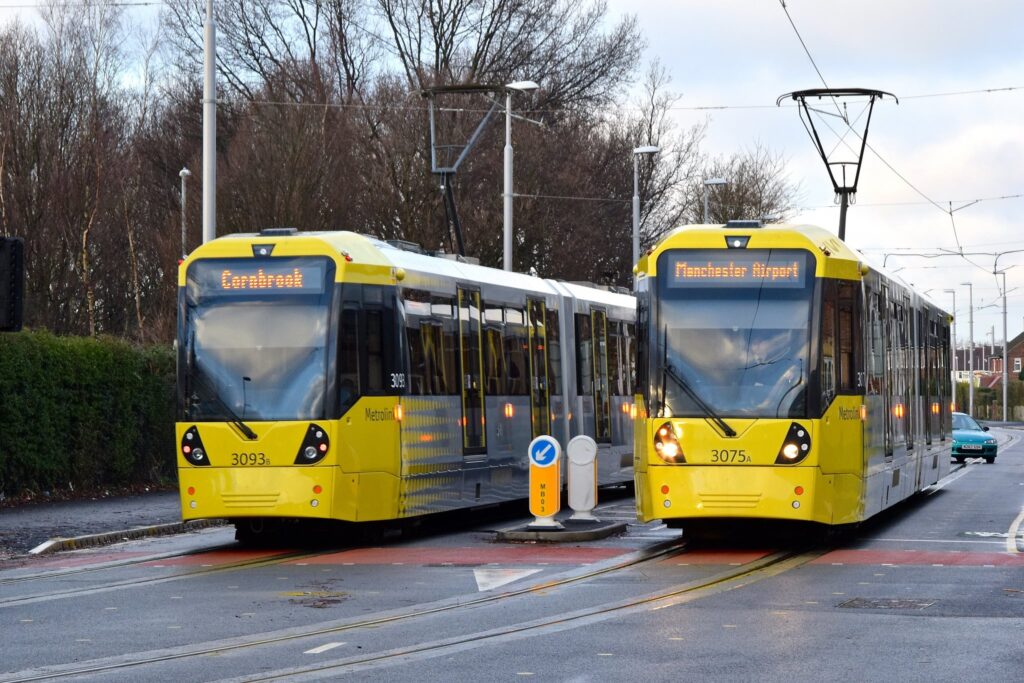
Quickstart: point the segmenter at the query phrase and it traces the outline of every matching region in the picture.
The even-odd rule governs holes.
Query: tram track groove
[[[285,562],[313,558],[337,551],[331,550],[317,553],[289,553],[217,565],[169,575],[153,577],[142,577],[103,584],[85,588],[81,587],[15,597],[0,600],[0,609],[51,601],[100,594],[126,588],[154,585],[243,569],[260,568],[266,566],[273,566]],[[160,560],[147,559],[137,563],[157,562]],[[180,557],[191,555],[179,553],[170,557]],[[132,563],[116,567],[131,566]],[[62,578],[66,575],[62,575],[54,578]],[[67,574],[75,575],[75,571]]]
[[[420,606],[416,609],[395,610],[371,617],[352,620],[326,627],[296,627],[278,635],[244,636],[229,639],[221,644],[195,648],[183,646],[172,651],[145,657],[124,656],[97,660],[90,665],[55,665],[32,670],[0,674],[0,683],[22,683],[107,673],[189,658],[222,654],[254,647],[279,644],[302,639],[329,635],[401,622],[452,611],[473,608],[578,583],[683,553],[687,543],[681,539],[672,539],[632,553],[581,573],[564,573],[549,580],[519,588],[466,599],[461,595]]]
[[[221,680],[220,683],[260,683],[266,681],[297,680],[311,680],[368,670],[379,666],[449,655],[462,650],[478,647],[481,641],[495,641],[512,640],[581,627],[615,616],[670,607],[746,586],[758,581],[770,578],[813,561],[831,549],[775,553],[708,578],[693,581],[637,598],[631,598],[585,608],[553,618],[549,617],[402,648],[396,648],[382,652],[249,676]]]

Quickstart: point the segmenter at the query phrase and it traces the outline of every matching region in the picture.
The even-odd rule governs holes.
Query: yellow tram
[[[433,256],[408,243],[388,243],[351,232],[307,233],[283,228],[219,238],[197,249],[181,266],[179,278],[177,445],[183,519],[226,518],[235,521],[240,538],[249,538],[283,517],[360,522],[397,519],[527,497],[526,446],[534,436],[551,433],[565,445],[573,435],[588,434],[599,442],[598,473],[600,484],[632,482],[632,371],[636,355],[635,299],[624,293],[481,267],[460,258]]]
[[[636,501],[639,518],[696,529],[722,521],[745,519],[788,520],[833,525],[857,523],[934,483],[949,471],[951,403],[949,315],[904,283],[867,265],[863,257],[825,230],[808,226],[762,226],[758,221],[734,221],[722,226],[689,226],[675,230],[654,247],[637,265],[638,330],[640,345],[635,442]]]

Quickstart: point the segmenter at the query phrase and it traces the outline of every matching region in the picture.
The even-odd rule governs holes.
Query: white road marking
[[[973,544],[995,544],[1002,545],[1002,541],[981,540],[945,539],[912,539],[890,538],[875,538],[871,539],[861,539],[864,540],[882,542],[917,543],[950,543]]]
[[[1019,552],[1017,545],[1017,536],[1021,526],[1024,521],[1024,508],[1022,508],[1021,512],[1014,520],[1009,529],[1006,541],[1006,546],[1007,552],[1014,554],[1018,554]]]
[[[541,571],[541,569],[515,569],[507,568],[503,569],[481,568],[476,568],[474,572],[475,579],[478,586],[478,590],[482,592],[492,590],[499,587],[521,579]]]
[[[928,495],[932,495],[949,484],[964,476],[970,472],[974,471],[974,468],[970,468],[964,467],[964,468],[944,478],[932,486],[930,491],[928,491]]]
[[[306,651],[305,650],[304,654],[320,654],[343,645],[346,643],[342,642],[334,642],[332,643],[328,643]]]

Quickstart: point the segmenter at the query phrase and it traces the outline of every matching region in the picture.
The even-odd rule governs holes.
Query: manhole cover
[[[837,606],[844,608],[880,609],[887,610],[903,610],[924,609],[936,603],[934,599],[916,599],[912,598],[892,599],[878,599],[854,598],[841,603]]]

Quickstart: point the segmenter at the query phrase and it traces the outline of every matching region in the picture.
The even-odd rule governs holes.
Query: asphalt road
[[[0,570],[1,681],[60,676],[102,681],[223,680],[511,681],[526,678],[561,681],[759,680],[917,681],[954,680],[1017,681],[1024,670],[1024,540],[1024,447],[1018,431],[993,466],[973,462],[953,472],[941,485],[873,521],[836,546],[767,545],[756,537],[714,546],[684,546],[677,533],[658,524],[632,524],[626,534],[592,543],[560,546],[494,543],[494,522],[448,529],[365,547],[338,542],[312,550],[239,550],[227,528],[55,556]],[[603,504],[602,517],[631,519],[630,499]]]

